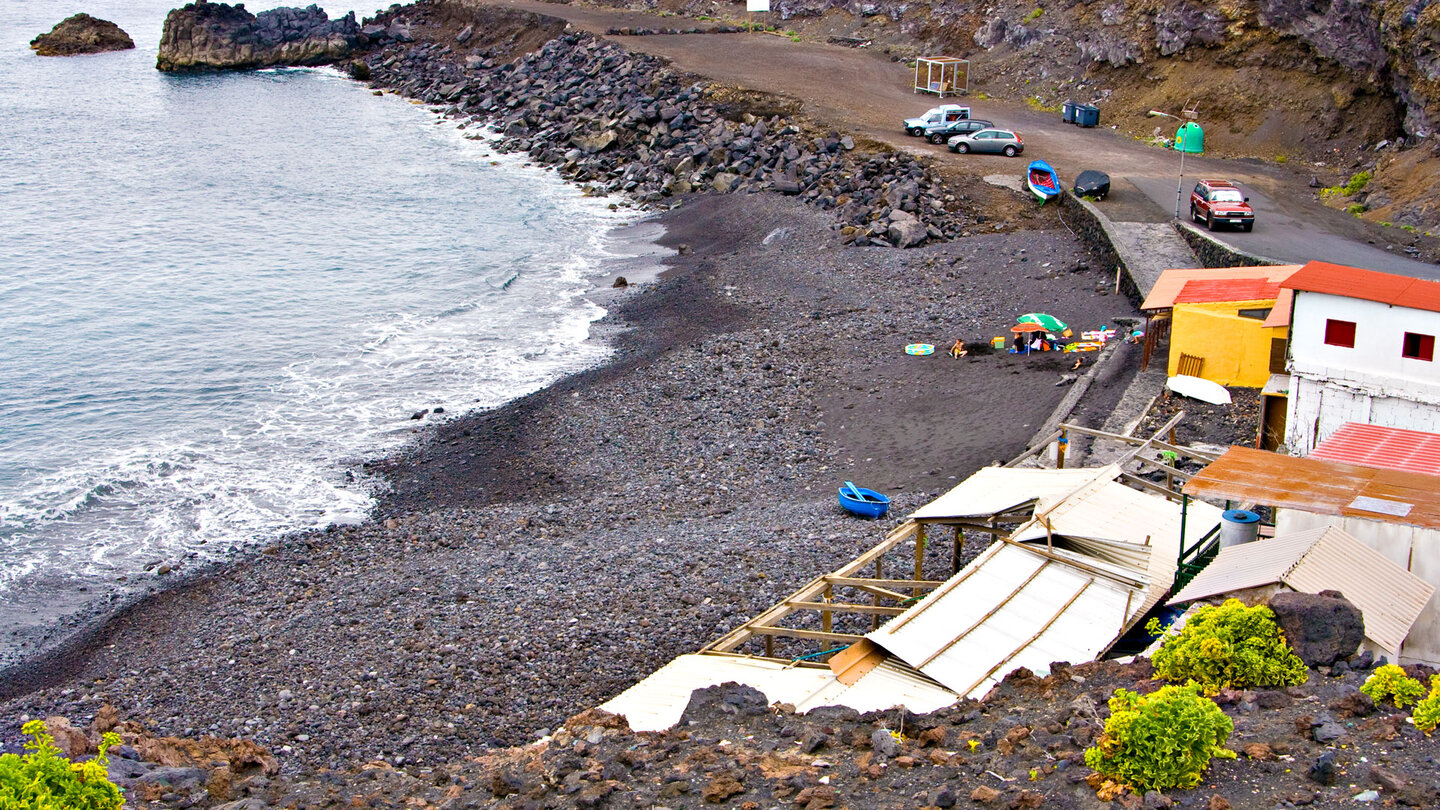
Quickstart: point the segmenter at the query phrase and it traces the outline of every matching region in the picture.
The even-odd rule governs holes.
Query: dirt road
[[[1062,122],[1058,113],[993,99],[965,99],[974,115],[1020,131],[1027,149],[1021,159],[972,155],[960,156],[903,134],[899,122],[940,102],[932,95],[913,93],[910,69],[879,51],[800,41],[767,33],[625,36],[609,37],[633,50],[664,57],[680,69],[727,84],[793,97],[814,120],[914,152],[931,154],[974,175],[1023,172],[1029,158],[1045,158],[1067,179],[1088,168],[1109,172],[1116,192],[1101,207],[1119,221],[1161,221],[1174,216],[1180,161],[1178,153],[1138,141],[1103,126],[1085,130]],[[1411,259],[1398,244],[1386,248],[1388,231],[1317,203],[1309,186],[1309,168],[1191,156],[1185,159],[1184,194],[1202,176],[1230,178],[1244,184],[1258,215],[1253,233],[1223,232],[1216,236],[1242,250],[1282,261],[1300,263],[1315,259],[1428,278],[1440,278],[1440,265]],[[709,24],[677,17],[529,0],[474,0],[564,18],[574,26],[603,36],[612,28],[684,28]]]

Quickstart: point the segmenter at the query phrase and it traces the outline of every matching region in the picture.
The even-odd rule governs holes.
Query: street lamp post
[[[1203,153],[1203,131],[1198,124],[1192,120],[1188,121],[1177,116],[1158,110],[1151,110],[1146,114],[1151,117],[1161,116],[1181,121],[1181,126],[1177,130],[1174,148],[1181,153],[1179,176],[1177,183],[1177,196],[1174,217],[1179,220],[1183,197],[1184,175],[1184,159],[1187,152]],[[1193,118],[1193,113],[1186,111]]]

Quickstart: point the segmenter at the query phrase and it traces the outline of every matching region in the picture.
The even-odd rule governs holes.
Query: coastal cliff
[[[254,15],[247,11],[243,4],[229,5],[198,0],[167,14],[157,57],[157,69],[164,71],[249,69],[274,66],[309,66],[327,64],[347,57],[366,40],[352,13],[333,21],[316,5],[305,8],[280,8]]]
[[[62,56],[97,53],[136,48],[132,38],[115,23],[81,13],[72,16],[57,24],[50,32],[38,36],[30,42],[31,49],[41,56]]]

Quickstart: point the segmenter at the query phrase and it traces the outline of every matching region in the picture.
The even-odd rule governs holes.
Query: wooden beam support
[[[870,605],[853,603],[793,602],[787,602],[788,606],[797,610],[828,611],[843,613],[853,613],[887,615],[897,615],[904,612],[909,608],[876,604]]]
[[[864,638],[864,636],[849,634],[767,626],[755,626],[751,628],[753,633],[760,635],[827,641],[851,644]]]

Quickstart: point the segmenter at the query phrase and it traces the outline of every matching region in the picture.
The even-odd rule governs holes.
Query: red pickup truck
[[[1190,213],[1192,222],[1205,222],[1208,229],[1213,231],[1217,225],[1227,224],[1237,226],[1244,231],[1252,231],[1255,214],[1239,187],[1227,180],[1200,180],[1193,189],[1190,200]]]

